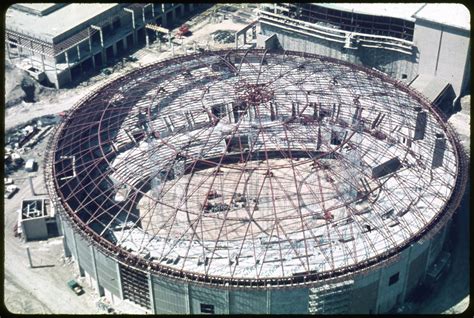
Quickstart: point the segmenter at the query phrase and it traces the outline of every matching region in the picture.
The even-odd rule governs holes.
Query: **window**
[[[402,74],[401,77],[403,79],[407,79],[407,74]]]
[[[212,314],[214,314],[214,305],[210,304],[206,304],[202,303],[200,305],[201,313]]]
[[[392,275],[389,279],[389,286],[390,286],[396,283],[399,279],[399,272],[395,273],[397,274]]]

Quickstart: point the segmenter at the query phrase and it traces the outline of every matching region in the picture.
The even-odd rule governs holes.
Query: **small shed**
[[[31,159],[27,160],[27,161],[25,165],[25,169],[27,172],[31,172],[36,171],[37,165],[35,160],[34,159]]]

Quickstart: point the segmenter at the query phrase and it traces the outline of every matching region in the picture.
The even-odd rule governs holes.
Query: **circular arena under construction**
[[[379,72],[326,57],[293,52],[269,52],[261,50],[225,50],[184,56],[149,65],[109,82],[84,98],[64,119],[51,138],[45,175],[49,194],[59,212],[66,253],[74,258],[79,272],[102,294],[111,299],[127,299],[155,313],[273,313],[385,313],[403,302],[422,281],[442,250],[447,227],[464,191],[466,162],[456,135],[440,114],[420,94]]]

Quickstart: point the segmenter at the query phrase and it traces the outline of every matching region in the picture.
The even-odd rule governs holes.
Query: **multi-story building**
[[[195,5],[189,3],[183,4],[161,3],[140,3],[129,4],[107,3],[83,4],[74,3],[70,4],[51,4],[16,4],[10,7],[6,14],[6,52],[8,57],[39,80],[47,80],[57,88],[62,87],[86,74],[104,66],[110,61],[123,54],[131,48],[145,44],[147,40],[152,40],[157,36],[156,31],[146,28],[147,23],[158,26],[169,27],[177,17],[182,16],[194,9]]]
[[[425,4],[421,3],[401,4],[372,4],[341,3],[333,4],[319,3],[279,4],[262,4],[260,8],[259,22],[261,30],[257,46],[262,47],[280,47],[285,50],[295,50],[337,58],[377,69],[400,81],[407,82],[423,93],[433,102],[439,100],[442,95],[450,95],[458,100],[470,83],[470,15],[467,8],[459,4]]]

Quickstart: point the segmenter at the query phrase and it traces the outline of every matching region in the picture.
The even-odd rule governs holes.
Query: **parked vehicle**
[[[74,280],[71,280],[67,282],[68,287],[73,291],[74,291],[76,295],[82,295],[84,292],[83,288]]]
[[[19,190],[19,187],[15,185],[8,185],[5,189],[4,198],[9,199],[13,197]]]

